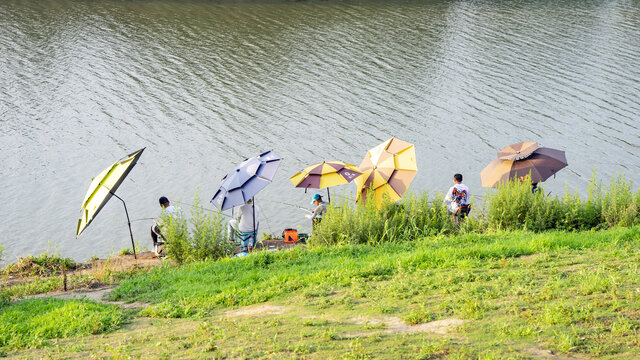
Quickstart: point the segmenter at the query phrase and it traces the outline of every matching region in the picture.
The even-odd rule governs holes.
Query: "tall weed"
[[[315,229],[311,243],[330,245],[347,243],[354,244],[376,244],[385,242],[406,241],[412,240],[418,237],[450,232],[454,227],[441,195],[431,199],[426,192],[421,195],[408,194],[400,201],[396,203],[386,202],[378,209],[373,198],[373,192],[369,192],[370,198],[361,206],[352,204],[346,196],[336,200],[328,206],[327,212],[322,221]]]
[[[212,212],[202,207],[199,195],[196,193],[193,203],[190,222],[183,216],[172,216],[166,213],[162,215],[163,224],[161,230],[165,237],[166,241],[164,248],[168,256],[179,264],[195,261],[199,261],[207,259],[217,259],[225,256],[230,252],[232,245],[228,240],[226,235],[224,218],[222,214],[216,212]]]
[[[472,197],[472,215],[459,224],[453,224],[441,194],[431,197],[425,192],[419,195],[408,193],[397,203],[386,202],[379,209],[374,203],[373,192],[368,192],[369,198],[359,207],[346,198],[336,199],[329,207],[321,223],[316,228],[310,243],[330,245],[347,243],[354,244],[377,244],[385,242],[410,241],[420,237],[453,232],[464,233],[483,232],[489,230],[526,230],[539,232],[549,230],[585,230],[634,225],[640,223],[640,189],[633,193],[631,182],[621,175],[613,178],[606,187],[593,175],[585,197],[566,188],[562,195],[546,194],[542,186],[539,192],[532,193],[530,176],[501,184],[497,189],[490,190],[485,197],[482,212]]]
[[[632,183],[622,175],[612,178],[608,186],[604,187],[593,175],[590,181],[585,200],[576,192],[572,193],[567,187],[561,197],[557,196],[545,195],[543,187],[540,193],[532,194],[530,188],[531,182],[528,176],[523,181],[517,180],[511,180],[501,185],[496,189],[488,193],[485,199],[485,206],[487,214],[487,226],[493,229],[510,230],[523,229],[535,231],[541,231],[553,229],[566,230],[584,230],[596,228],[606,228],[618,226],[630,226],[640,221],[640,191],[632,192]]]

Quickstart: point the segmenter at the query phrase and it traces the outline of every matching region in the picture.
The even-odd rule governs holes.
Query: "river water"
[[[136,243],[150,248],[148,217],[159,214],[158,196],[191,204],[197,190],[207,206],[224,174],[245,158],[272,149],[284,158],[274,182],[259,194],[256,201],[264,215],[261,231],[279,233],[285,227],[308,227],[301,210],[275,201],[308,206],[311,195],[293,187],[287,178],[309,164],[323,160],[340,160],[359,164],[368,149],[394,135],[416,145],[419,171],[412,185],[414,191],[447,191],[454,172],[461,172],[476,195],[482,196],[479,173],[501,147],[524,140],[538,141],[541,145],[566,150],[569,166],[546,183],[547,191],[561,192],[565,185],[583,192],[593,171],[606,180],[619,171],[640,185],[640,2],[634,1],[222,1],[1,0],[0,5],[0,220],[0,243],[6,248],[5,261],[48,250],[83,260],[92,255],[105,256],[131,245],[122,204],[113,198],[79,238],[74,237],[81,204],[91,178],[120,157],[144,146],[147,150],[117,193],[127,201]],[[336,192],[351,192],[356,186],[337,188]]]

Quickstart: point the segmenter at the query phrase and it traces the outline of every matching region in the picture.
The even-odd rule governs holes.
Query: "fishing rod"
[[[206,208],[201,205],[196,205],[185,202],[179,201],[174,200],[176,203],[192,207],[197,208],[199,208],[203,210],[220,214],[225,216],[229,216],[228,215],[221,211],[217,209],[210,209]]]
[[[131,220],[131,222],[143,221],[148,220],[155,220],[158,218],[141,218],[137,219]]]
[[[312,212],[308,209],[304,207],[297,205],[289,203],[272,200],[263,199],[262,201],[264,201],[281,204],[284,205],[295,207],[306,212],[310,213]]]
[[[172,201],[174,202],[183,205],[189,206],[190,207],[199,208],[203,210],[220,214],[228,217],[228,215],[216,209],[208,209],[200,205],[200,206],[180,201],[174,200]],[[146,218],[142,218],[131,220],[133,222],[149,220],[156,220],[159,218],[157,217],[150,217]]]

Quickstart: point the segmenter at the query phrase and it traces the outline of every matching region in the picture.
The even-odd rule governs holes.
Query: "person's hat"
[[[167,197],[163,196],[159,198],[159,202],[161,206],[162,205],[168,203],[169,203],[169,201]]]
[[[313,199],[311,203],[312,205],[315,201],[320,200],[320,201],[322,200],[322,196],[319,194],[315,194],[313,197]]]

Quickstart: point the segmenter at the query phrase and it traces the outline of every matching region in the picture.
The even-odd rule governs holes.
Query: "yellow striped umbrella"
[[[77,238],[92,221],[113,195],[123,202],[128,222],[135,257],[135,245],[133,240],[127,208],[123,200],[114,193],[135,165],[145,148],[139,150],[124,157],[105,169],[97,176],[93,178],[84,199],[81,209],[81,214],[78,223],[76,236]]]
[[[308,188],[321,189],[349,183],[361,175],[363,173],[353,164],[337,161],[323,161],[309,166],[292,176],[290,180],[296,188]]]
[[[374,191],[374,196],[377,208],[381,206],[385,199],[395,202],[399,200],[406,191],[417,172],[417,165],[414,145],[393,137],[374,148],[369,150],[359,168],[363,172],[363,176],[358,177],[355,181],[358,187],[356,203],[364,203],[367,197],[367,192],[370,190]]]

